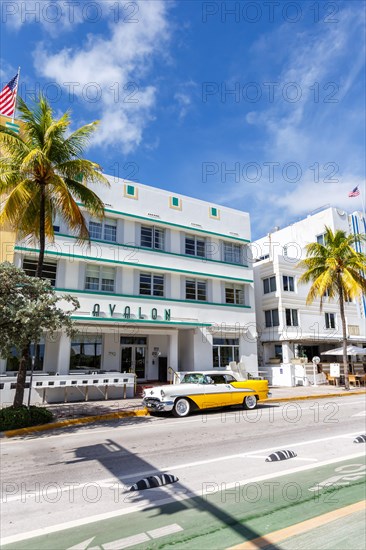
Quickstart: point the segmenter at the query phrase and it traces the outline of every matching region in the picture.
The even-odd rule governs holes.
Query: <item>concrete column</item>
[[[169,337],[168,360],[168,368],[170,367],[176,371],[178,371],[178,330],[174,330],[174,332],[169,332]]]
[[[274,356],[273,349],[273,344],[269,343],[264,343],[263,346],[263,352],[264,362],[265,364],[269,362],[270,357],[272,357]]]
[[[69,337],[64,333],[60,336],[58,353],[57,368],[57,372],[61,375],[69,374],[70,357],[71,341]]]
[[[288,342],[283,342],[282,345],[282,358],[283,356],[282,362],[285,363],[290,363],[292,358],[294,357],[293,351],[291,350],[290,343]]]

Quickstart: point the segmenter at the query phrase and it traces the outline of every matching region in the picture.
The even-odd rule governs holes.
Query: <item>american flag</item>
[[[17,73],[12,80],[4,87],[0,94],[0,114],[10,117],[14,114],[15,108],[16,97],[17,93],[18,79],[19,75]]]
[[[357,185],[352,191],[348,193],[348,197],[356,197],[360,195],[360,192]]]

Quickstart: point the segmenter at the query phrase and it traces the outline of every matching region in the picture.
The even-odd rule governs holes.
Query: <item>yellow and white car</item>
[[[238,381],[233,373],[213,371],[196,371],[186,373],[180,383],[149,388],[145,388],[143,398],[144,405],[152,412],[165,412],[172,411],[175,417],[187,417],[191,411],[237,405],[241,405],[246,409],[255,409],[258,401],[264,400],[270,395],[267,380],[256,380]]]

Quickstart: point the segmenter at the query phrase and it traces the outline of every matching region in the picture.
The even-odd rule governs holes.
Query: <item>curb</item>
[[[77,425],[92,423],[106,420],[110,420],[129,417],[140,417],[149,416],[149,411],[145,408],[143,409],[134,409],[130,411],[125,411],[115,412],[99,415],[82,417],[74,419],[60,421],[47,424],[5,431],[0,433],[0,437],[7,437],[7,438],[34,433],[40,432]],[[348,397],[354,395],[366,395],[366,390],[354,391],[342,393],[334,393],[299,396],[290,397],[270,398],[261,401],[261,403],[276,403],[280,402],[330,398],[331,397]]]
[[[344,393],[338,393],[318,394],[302,396],[271,398],[260,401],[263,403],[271,403],[290,401],[308,400],[323,399],[333,397],[347,397],[355,395],[366,395],[366,390],[359,391],[350,391],[344,391]]]
[[[149,416],[149,413],[147,409],[135,409],[130,411],[123,411],[110,413],[99,415],[82,417],[68,420],[64,420],[42,425],[34,426],[1,432],[1,437],[12,437],[20,435],[24,435],[32,433],[51,430],[75,425],[92,423],[105,420],[110,420],[128,417],[138,417]]]

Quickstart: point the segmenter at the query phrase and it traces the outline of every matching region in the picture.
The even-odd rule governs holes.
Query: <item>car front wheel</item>
[[[256,396],[250,395],[244,398],[243,404],[243,408],[249,410],[255,409],[257,405],[257,400]]]
[[[176,417],[185,417],[189,415],[191,406],[189,400],[185,398],[180,398],[176,400],[173,410],[173,415]]]

